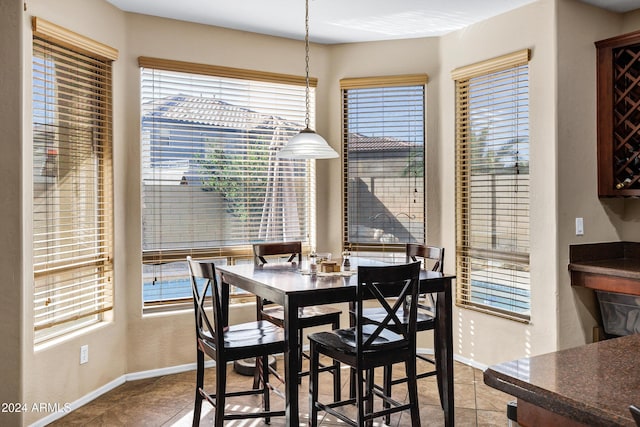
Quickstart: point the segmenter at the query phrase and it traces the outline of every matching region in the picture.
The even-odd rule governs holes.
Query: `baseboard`
[[[125,374],[108,383],[73,402],[68,407],[68,411],[60,411],[50,414],[31,424],[31,427],[43,427],[63,417],[69,412],[74,410],[86,404],[104,394],[123,384],[127,381]]]

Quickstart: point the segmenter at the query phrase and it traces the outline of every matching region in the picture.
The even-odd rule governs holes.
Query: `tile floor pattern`
[[[49,425],[57,426],[190,426],[192,422],[195,376],[195,370],[181,373],[128,382],[101,396]],[[484,384],[481,371],[457,362],[454,366],[455,388],[455,406],[456,426],[508,426],[506,415],[506,404],[514,398]],[[431,377],[418,381],[421,420],[422,426],[444,426],[443,413],[440,406],[435,378]],[[308,425],[308,381],[306,376],[300,386],[301,425]],[[229,388],[235,388],[251,384],[253,378],[236,374],[230,365],[228,380]],[[228,407],[242,408],[261,404],[259,397],[245,397],[230,399]],[[390,426],[411,426],[409,412],[393,415]],[[226,426],[266,426],[261,418],[237,421],[227,421]],[[212,407],[204,401],[201,426],[212,426],[213,416]],[[322,380],[322,376],[331,374],[321,374],[321,395],[329,399],[332,395],[331,379]],[[337,426],[346,424],[321,413],[322,419],[319,426]],[[215,380],[214,369],[208,368],[205,377],[205,386],[211,390]],[[406,399],[406,387],[399,385],[394,387],[394,398],[401,400]],[[348,394],[348,373],[343,369],[343,397]],[[270,426],[284,427],[284,417],[272,418]],[[272,408],[282,407],[284,403],[278,396],[272,395]],[[383,426],[382,419],[377,419],[373,426]],[[278,366],[282,367],[282,360],[278,360]]]

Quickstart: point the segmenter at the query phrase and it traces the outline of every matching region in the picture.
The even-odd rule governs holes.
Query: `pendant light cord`
[[[306,80],[305,105],[306,109],[305,120],[305,125],[307,129],[309,129],[310,119],[310,100],[309,67],[309,0],[306,0],[305,15],[305,66]]]

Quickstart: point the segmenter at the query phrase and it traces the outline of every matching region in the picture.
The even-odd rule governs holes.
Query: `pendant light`
[[[305,128],[298,134],[291,138],[283,148],[276,155],[277,158],[299,159],[321,159],[334,158],[338,157],[338,153],[331,147],[323,137],[319,135],[309,127],[310,117],[310,100],[309,77],[309,0],[306,0],[305,19],[305,49],[306,71],[306,103]]]

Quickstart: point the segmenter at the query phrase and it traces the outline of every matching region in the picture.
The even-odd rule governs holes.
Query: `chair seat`
[[[309,339],[314,341],[322,346],[333,348],[345,354],[356,354],[356,328],[350,328],[348,329],[341,329],[329,332],[321,332],[310,334]],[[371,350],[380,351],[388,350],[391,351],[406,347],[406,343],[401,336],[385,328],[370,346]],[[363,325],[363,340],[366,340],[373,332],[377,327],[374,325]]]
[[[427,312],[419,310],[418,309],[416,323],[417,321],[417,331],[432,330],[435,325],[435,317]],[[379,322],[382,321],[387,314],[383,308],[367,308],[363,310],[363,317]],[[397,313],[399,319],[406,325],[408,313],[405,313],[403,309],[399,309]]]
[[[325,325],[333,322],[335,318],[340,316],[341,310],[336,309],[329,306],[309,306],[301,309],[298,314],[299,321],[302,328]],[[263,319],[267,319],[275,323],[280,326],[284,326],[284,310],[282,306],[275,306],[271,307],[265,307],[262,312]]]
[[[265,321],[256,321],[231,325],[224,329],[223,337],[225,350],[246,350],[255,347],[261,349],[256,354],[263,354],[265,349],[269,352],[273,351],[273,347],[281,347],[281,351],[284,351],[284,330],[271,322]],[[209,334],[205,336],[207,344],[214,345],[213,340]]]

